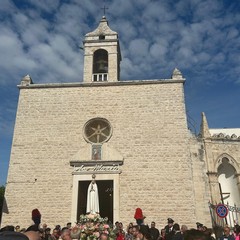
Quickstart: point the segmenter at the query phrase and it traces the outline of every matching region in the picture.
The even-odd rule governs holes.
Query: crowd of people
[[[116,240],[214,240],[215,237],[211,230],[202,225],[204,224],[197,223],[196,229],[188,229],[186,225],[181,226],[169,218],[168,223],[163,229],[159,230],[156,226],[155,222],[151,222],[151,226],[143,224],[139,225],[137,224],[129,223],[125,230],[121,222],[116,222],[114,227],[115,237]],[[30,240],[68,240],[79,239],[79,237],[76,237],[76,233],[71,225],[71,223],[67,223],[64,227],[57,225],[52,229],[47,226],[47,224],[44,224],[40,227],[35,224],[26,229],[19,226],[9,226],[3,227],[0,231],[0,240],[11,240],[15,239]],[[233,233],[228,226],[225,226],[223,230],[224,231],[223,235],[218,240],[239,240],[240,226],[236,225]],[[109,238],[108,234],[103,232],[99,235],[98,240],[108,240]]]
[[[178,223],[174,223],[174,220],[170,218],[167,219],[167,225],[163,228],[159,230],[156,226],[156,222],[152,221],[150,226],[144,224],[144,217],[142,214],[141,210],[137,210],[135,214],[136,223],[129,223],[125,229],[121,222],[116,222],[114,226],[109,223],[104,225],[113,230],[114,234],[110,236],[109,231],[107,231],[103,228],[101,232],[98,228],[98,234],[89,235],[81,236],[81,229],[80,225],[72,226],[70,222],[63,226],[57,225],[52,229],[47,226],[47,224],[41,224],[41,215],[37,209],[34,209],[32,215],[32,220],[35,223],[26,229],[19,226],[5,226],[0,231],[0,240],[71,240],[76,239],[85,240],[216,240],[239,240],[240,232],[240,226],[236,224],[234,230],[227,226],[224,227],[222,236],[216,237],[213,232],[202,224],[197,221],[195,229],[190,229],[185,225],[180,226]]]

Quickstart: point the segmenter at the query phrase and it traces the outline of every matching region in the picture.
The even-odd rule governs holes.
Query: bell
[[[108,69],[108,65],[107,61],[106,61],[102,59],[98,61],[97,62],[97,72],[100,73],[107,73]]]

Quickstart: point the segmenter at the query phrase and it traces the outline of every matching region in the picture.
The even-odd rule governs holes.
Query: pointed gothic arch
[[[237,173],[239,173],[240,171],[239,165],[238,164],[236,160],[230,155],[226,153],[222,153],[222,154],[218,156],[215,162],[215,172],[217,172],[219,167],[223,162],[224,159],[228,159],[229,163],[230,164],[235,168]]]

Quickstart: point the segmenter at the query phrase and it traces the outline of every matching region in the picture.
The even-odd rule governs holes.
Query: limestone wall
[[[81,85],[73,87],[25,87],[20,90],[19,103],[14,134],[6,194],[6,198],[9,214],[3,214],[3,225],[10,224],[18,224],[25,226],[31,223],[31,210],[36,207],[41,211],[43,220],[51,226],[58,224],[64,225],[70,220],[72,195],[72,168],[69,163],[73,157],[81,148],[85,148],[87,144],[83,137],[83,126],[89,119],[97,117],[107,118],[113,128],[113,134],[109,141],[110,145],[120,153],[124,158],[120,180],[120,220],[125,224],[133,220],[134,211],[136,207],[141,207],[147,217],[145,222],[156,221],[158,226],[166,224],[166,218],[171,217],[177,222],[191,226],[195,226],[196,218],[196,200],[201,205],[205,198],[196,199],[193,180],[200,180],[193,173],[193,168],[201,168],[201,163],[193,164],[191,158],[189,143],[189,134],[187,128],[184,98],[182,82],[174,81],[166,83],[125,84]],[[199,195],[204,194],[206,189],[202,186]],[[201,185],[200,181],[197,186]]]
[[[207,164],[205,160],[205,155],[204,144],[202,140],[191,134],[190,137],[190,151],[192,162],[193,185],[194,190],[195,206],[195,211],[197,222],[199,222],[205,225],[206,226],[211,227],[211,218],[210,218],[208,202],[211,201],[211,196],[210,192],[209,181],[207,173]]]

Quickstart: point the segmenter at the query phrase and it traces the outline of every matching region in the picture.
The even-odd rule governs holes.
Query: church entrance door
[[[112,222],[113,224],[113,198],[114,200],[113,180],[97,180],[96,182],[98,187],[99,201],[100,216],[104,218],[104,217],[108,217],[108,220]],[[85,215],[86,213],[87,197],[87,193],[88,187],[91,182],[92,181],[79,181],[78,192],[78,200],[77,215],[77,219],[79,219],[79,216],[83,214]]]

